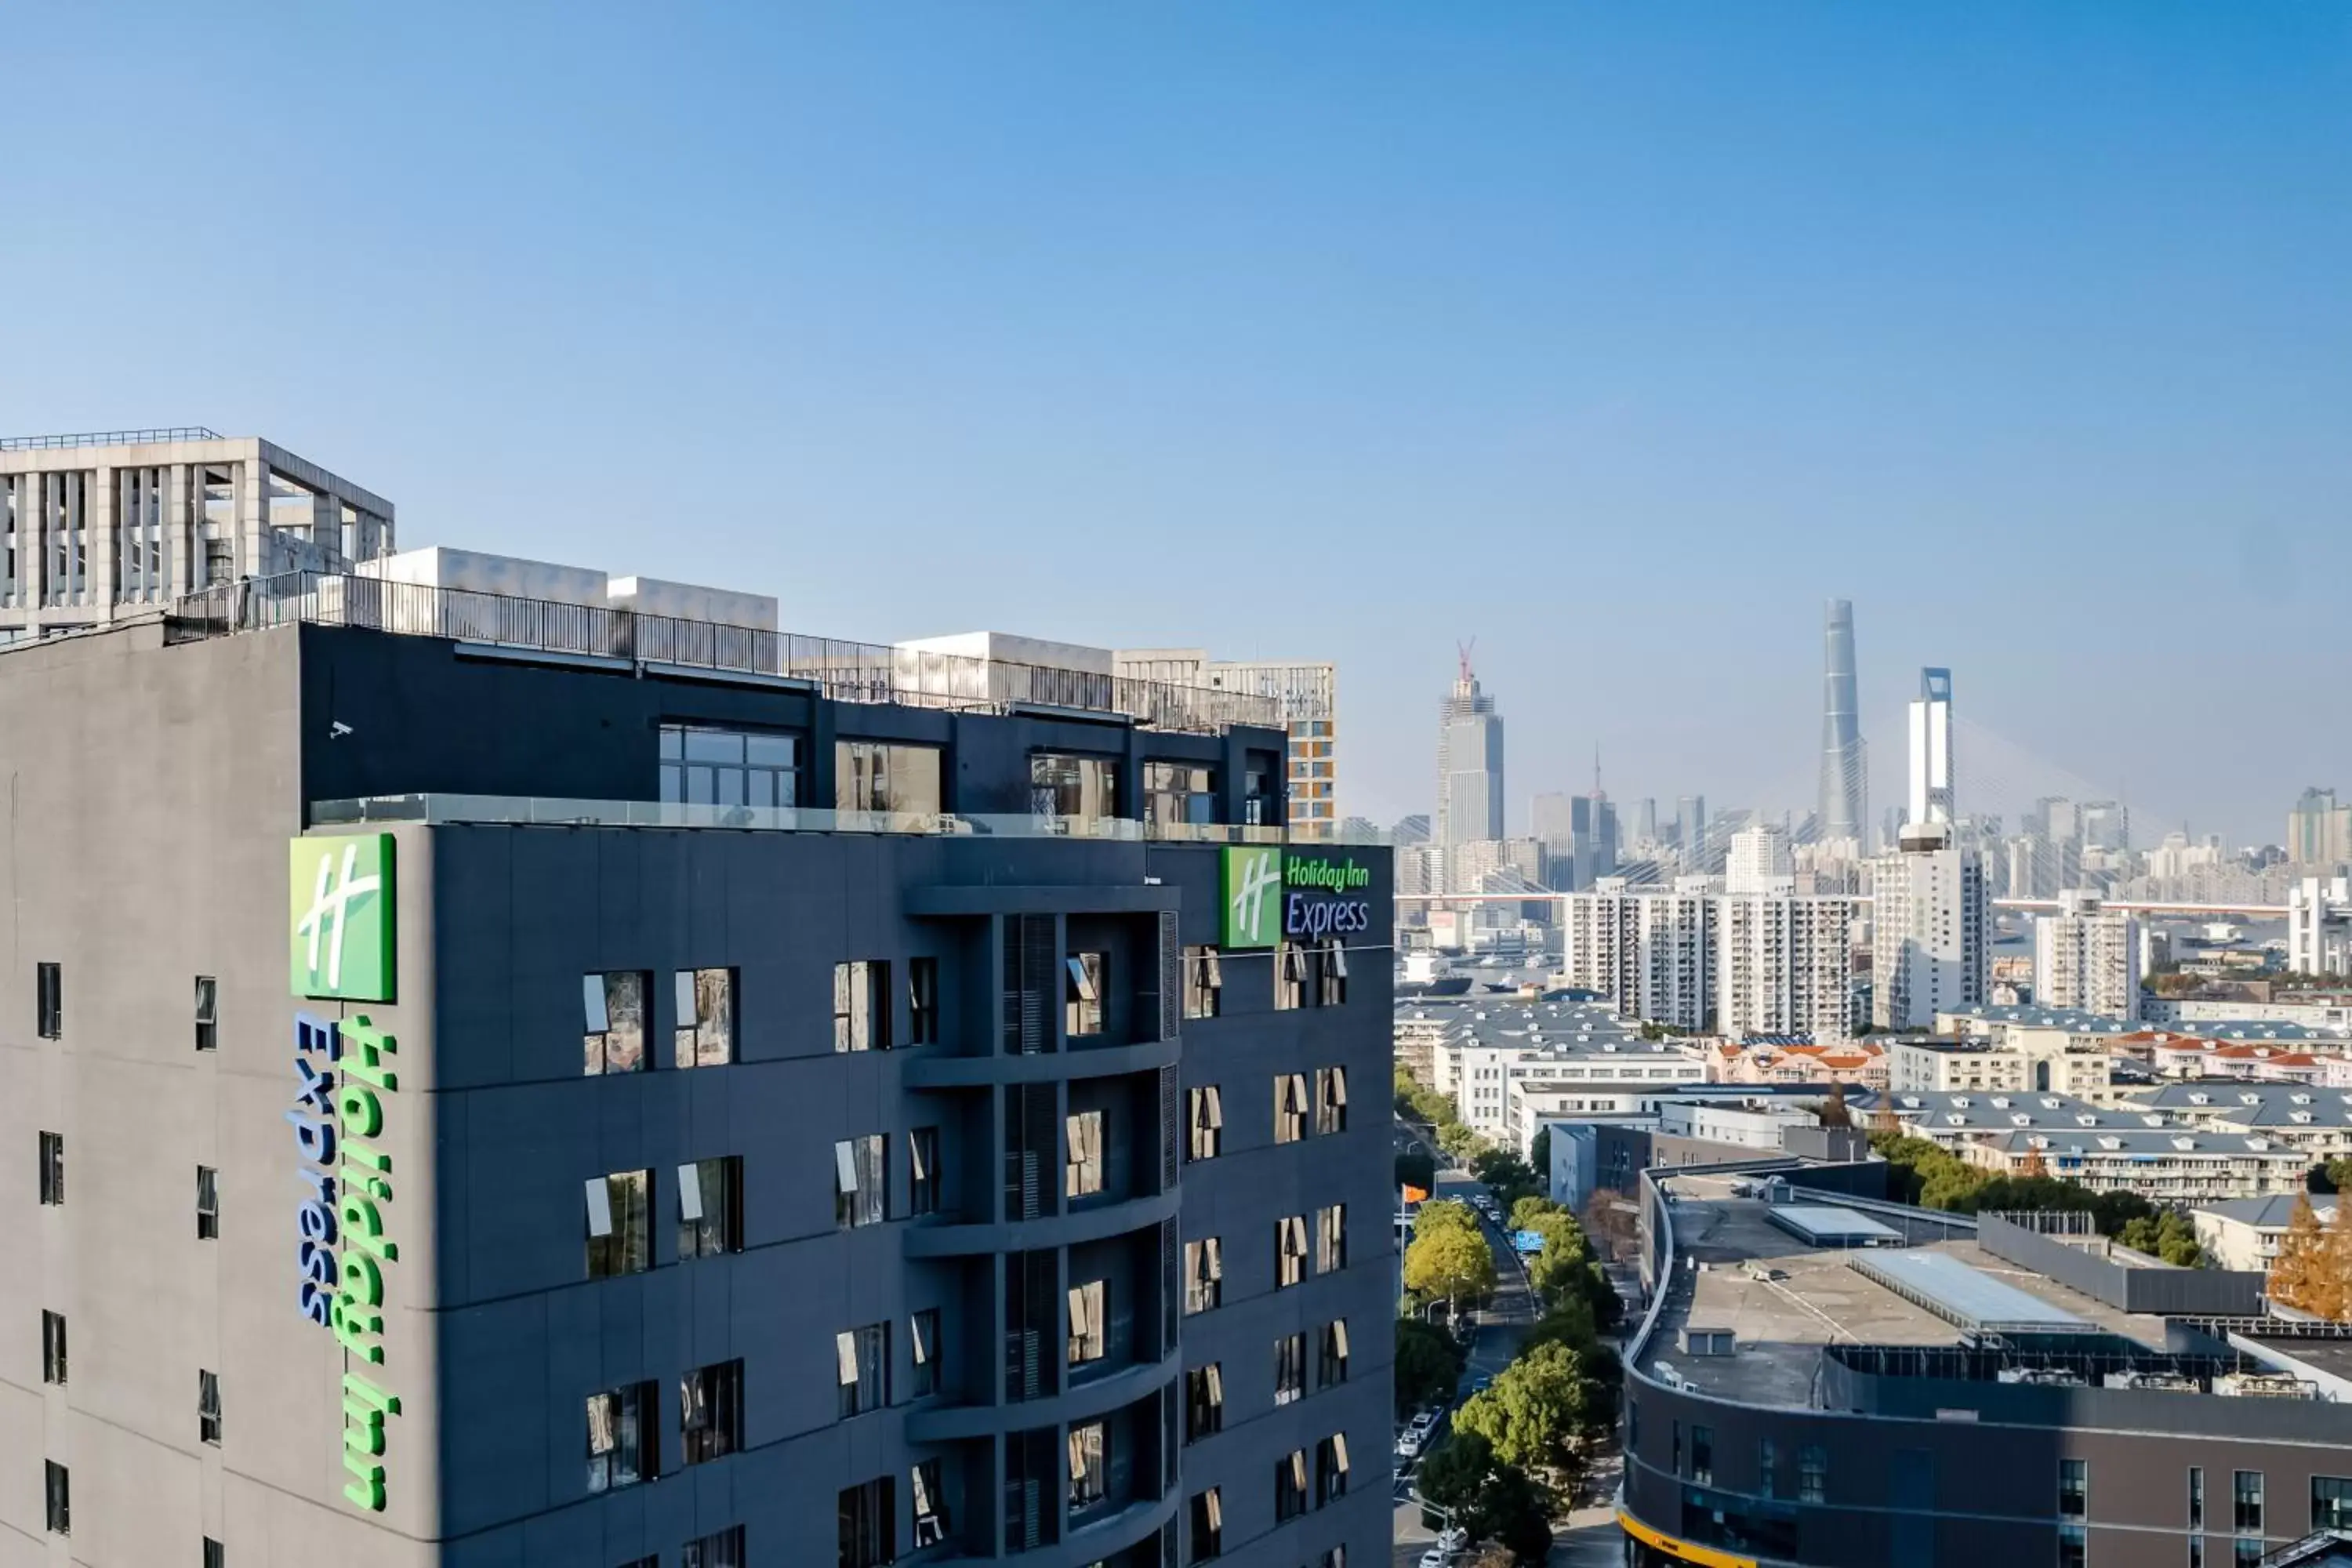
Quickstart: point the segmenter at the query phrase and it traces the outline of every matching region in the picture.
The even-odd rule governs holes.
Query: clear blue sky
[[[1599,743],[1613,794],[1805,806],[1816,767],[1821,597],[1855,598],[1877,802],[1895,798],[1896,708],[1918,664],[1954,666],[1962,710],[2059,778],[2129,789],[2137,816],[2273,839],[2303,784],[2352,781],[2352,6],[2321,3],[1467,5],[888,3],[685,7],[364,5],[75,7],[11,5],[0,103],[0,428],[19,432],[187,422],[270,437],[394,498],[407,543],[447,542],[773,591],[791,627],[878,639],[971,627],[1340,661],[1349,809],[1384,819],[1429,805],[1434,708],[1464,637],[1509,718],[1511,813],[1537,789],[1580,785]]]

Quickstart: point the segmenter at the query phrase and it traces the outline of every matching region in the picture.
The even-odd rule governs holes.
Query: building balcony
[[[1022,1220],[975,1222],[919,1221],[906,1228],[906,1255],[909,1258],[945,1258],[1066,1247],[1148,1228],[1171,1219],[1178,1211],[1180,1191],[1171,1190],[1101,1204],[1074,1212]]]

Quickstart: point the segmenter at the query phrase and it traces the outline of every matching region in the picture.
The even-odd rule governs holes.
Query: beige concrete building
[[[390,501],[273,444],[255,437],[226,437],[199,426],[162,429],[0,438],[0,642],[96,627],[156,611],[181,596],[245,579],[303,571],[341,572],[394,552],[394,510]]]

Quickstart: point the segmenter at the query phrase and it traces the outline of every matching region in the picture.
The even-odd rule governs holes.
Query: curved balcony
[[[1171,1191],[1034,1220],[954,1224],[917,1224],[906,1231],[906,1255],[910,1258],[940,1258],[1028,1251],[1072,1247],[1150,1227],[1172,1218],[1179,1209],[1180,1191]]]
[[[1051,1052],[958,1056],[932,1055],[908,1059],[901,1068],[906,1088],[920,1090],[1036,1083],[1107,1077],[1157,1070],[1179,1061],[1181,1043],[1174,1039]]]
[[[908,1441],[919,1444],[944,1442],[984,1436],[1002,1432],[1083,1422],[1101,1416],[1141,1399],[1175,1381],[1181,1370],[1181,1351],[1172,1351],[1162,1360],[1139,1363],[1048,1397],[990,1405],[962,1404],[908,1412],[905,1431]]]
[[[983,1563],[1017,1564],[1021,1568],[1080,1568],[1112,1557],[1145,1542],[1173,1521],[1181,1500],[1181,1490],[1173,1489],[1160,1499],[1140,1499],[1116,1511],[1067,1531],[1059,1542],[1001,1555],[962,1555],[933,1561],[929,1568],[959,1568]]]

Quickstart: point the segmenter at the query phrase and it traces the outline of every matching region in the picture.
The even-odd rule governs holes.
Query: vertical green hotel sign
[[[368,835],[295,837],[289,844],[289,971],[291,994],[299,997],[386,1003],[395,1001],[396,890],[394,837],[387,832]]]
[[[333,1021],[299,1013],[294,1023],[295,1097],[285,1116],[295,1131],[302,1195],[297,1210],[298,1309],[302,1319],[335,1335],[346,1364],[340,1389],[346,1499],[365,1512],[386,1509],[386,1419],[401,1413],[401,1401],[380,1384],[385,1354],[386,1266],[400,1257],[392,1231],[394,1162],[385,1140],[386,1110],[399,1086],[392,1063],[397,1041],[362,1014]],[[293,839],[289,853],[290,986],[299,997],[389,1002],[394,999],[395,881],[393,838],[380,835]]]

